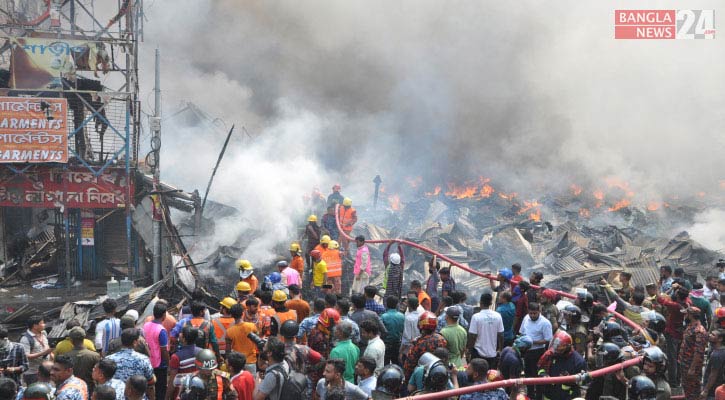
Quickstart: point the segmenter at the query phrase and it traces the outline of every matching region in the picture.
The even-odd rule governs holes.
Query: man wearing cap
[[[91,351],[85,348],[84,341],[86,337],[86,333],[84,329],[80,327],[73,327],[69,333],[69,337],[74,347],[70,352],[65,354],[73,359],[73,365],[74,375],[83,380],[86,384],[91,393],[94,385],[92,375],[93,368],[98,361],[100,361],[101,357],[97,352]]]
[[[223,358],[226,353],[226,341],[227,331],[235,322],[235,318],[230,314],[231,307],[237,304],[237,301],[230,297],[225,297],[220,303],[220,313],[213,315],[211,319],[219,347],[219,355]]]
[[[235,289],[237,296],[237,300],[240,304],[244,304],[251,295],[251,287],[248,282],[240,281],[236,284]]]
[[[702,379],[702,371],[704,363],[704,356],[708,341],[707,330],[701,325],[700,318],[701,309],[691,306],[685,310],[688,324],[683,333],[681,345],[678,358],[678,362],[682,377],[682,384],[686,398],[693,399],[700,394],[700,383]]]
[[[439,332],[447,342],[447,348],[449,352],[449,359],[457,368],[461,368],[465,363],[463,359],[466,350],[467,338],[467,331],[457,323],[461,315],[461,310],[455,306],[449,306],[445,312],[446,326]]]

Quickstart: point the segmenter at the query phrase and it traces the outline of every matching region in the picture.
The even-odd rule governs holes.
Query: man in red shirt
[[[231,376],[231,383],[237,394],[239,400],[252,400],[255,386],[254,376],[248,371],[244,369],[247,361],[245,356],[242,354],[231,350],[226,360],[228,370]]]
[[[657,302],[663,306],[668,310],[668,314],[664,332],[667,338],[666,347],[666,354],[669,360],[678,360],[680,345],[682,341],[684,327],[683,323],[685,316],[684,310],[688,308],[692,304],[689,298],[689,291],[683,286],[681,286],[677,283],[672,283],[673,294],[671,300],[661,294],[657,296]],[[681,381],[681,372],[678,367],[677,362],[672,361],[668,367],[668,380],[671,384],[675,384],[679,385]]]

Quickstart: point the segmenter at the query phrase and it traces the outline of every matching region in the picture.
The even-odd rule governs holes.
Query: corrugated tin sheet
[[[586,267],[584,266],[572,256],[567,256],[558,260],[553,264],[553,268],[560,272],[567,271],[576,271],[586,269]]]

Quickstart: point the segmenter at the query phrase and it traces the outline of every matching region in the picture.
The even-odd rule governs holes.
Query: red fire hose
[[[470,386],[468,387],[415,396],[415,400],[430,400],[446,398],[481,391],[516,385],[531,385],[577,383],[581,383],[586,379],[595,378],[637,364],[641,361],[641,357],[637,357],[619,364],[590,372],[574,375],[555,377],[512,379],[502,381]],[[366,243],[378,244],[391,243],[399,243],[407,245],[432,255],[472,274],[492,280],[498,279],[494,276],[477,271],[459,263],[440,253],[414,242],[401,239],[380,239],[378,240],[366,240]],[[339,204],[335,206],[336,223],[340,234],[350,241],[355,240],[343,230],[339,218]],[[615,311],[614,315],[628,325],[637,331],[642,330],[639,325]],[[554,290],[559,296],[576,299],[576,295]],[[672,399],[684,398],[684,396],[671,396]],[[532,289],[539,289],[539,286],[531,285]],[[412,397],[405,397],[406,400],[414,399]]]

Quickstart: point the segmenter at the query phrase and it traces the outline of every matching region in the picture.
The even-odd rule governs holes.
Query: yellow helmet
[[[243,259],[237,259],[235,263],[236,267],[240,270],[248,270],[252,269],[252,265],[250,261]]]
[[[323,235],[320,240],[320,243],[323,244],[329,244],[331,241],[331,239],[329,235]]]
[[[289,252],[300,252],[301,250],[300,246],[298,243],[294,242],[290,244]]]
[[[307,220],[309,222],[317,222],[317,216],[313,214],[309,216]]]
[[[331,240],[329,243],[328,247],[331,249],[339,249],[340,246],[338,242],[334,240]]]
[[[251,286],[248,282],[242,281],[241,281],[237,283],[235,289],[237,291],[247,292],[251,292]]]
[[[351,199],[346,197],[347,198],[344,198],[342,205],[348,207],[352,205],[352,201]]]
[[[272,301],[277,302],[282,302],[287,301],[288,298],[285,292],[281,290],[275,290],[272,297]]]
[[[228,309],[231,309],[232,306],[238,303],[237,302],[235,299],[234,299],[230,297],[225,297],[219,304]],[[247,283],[245,282],[239,282],[242,283]]]

